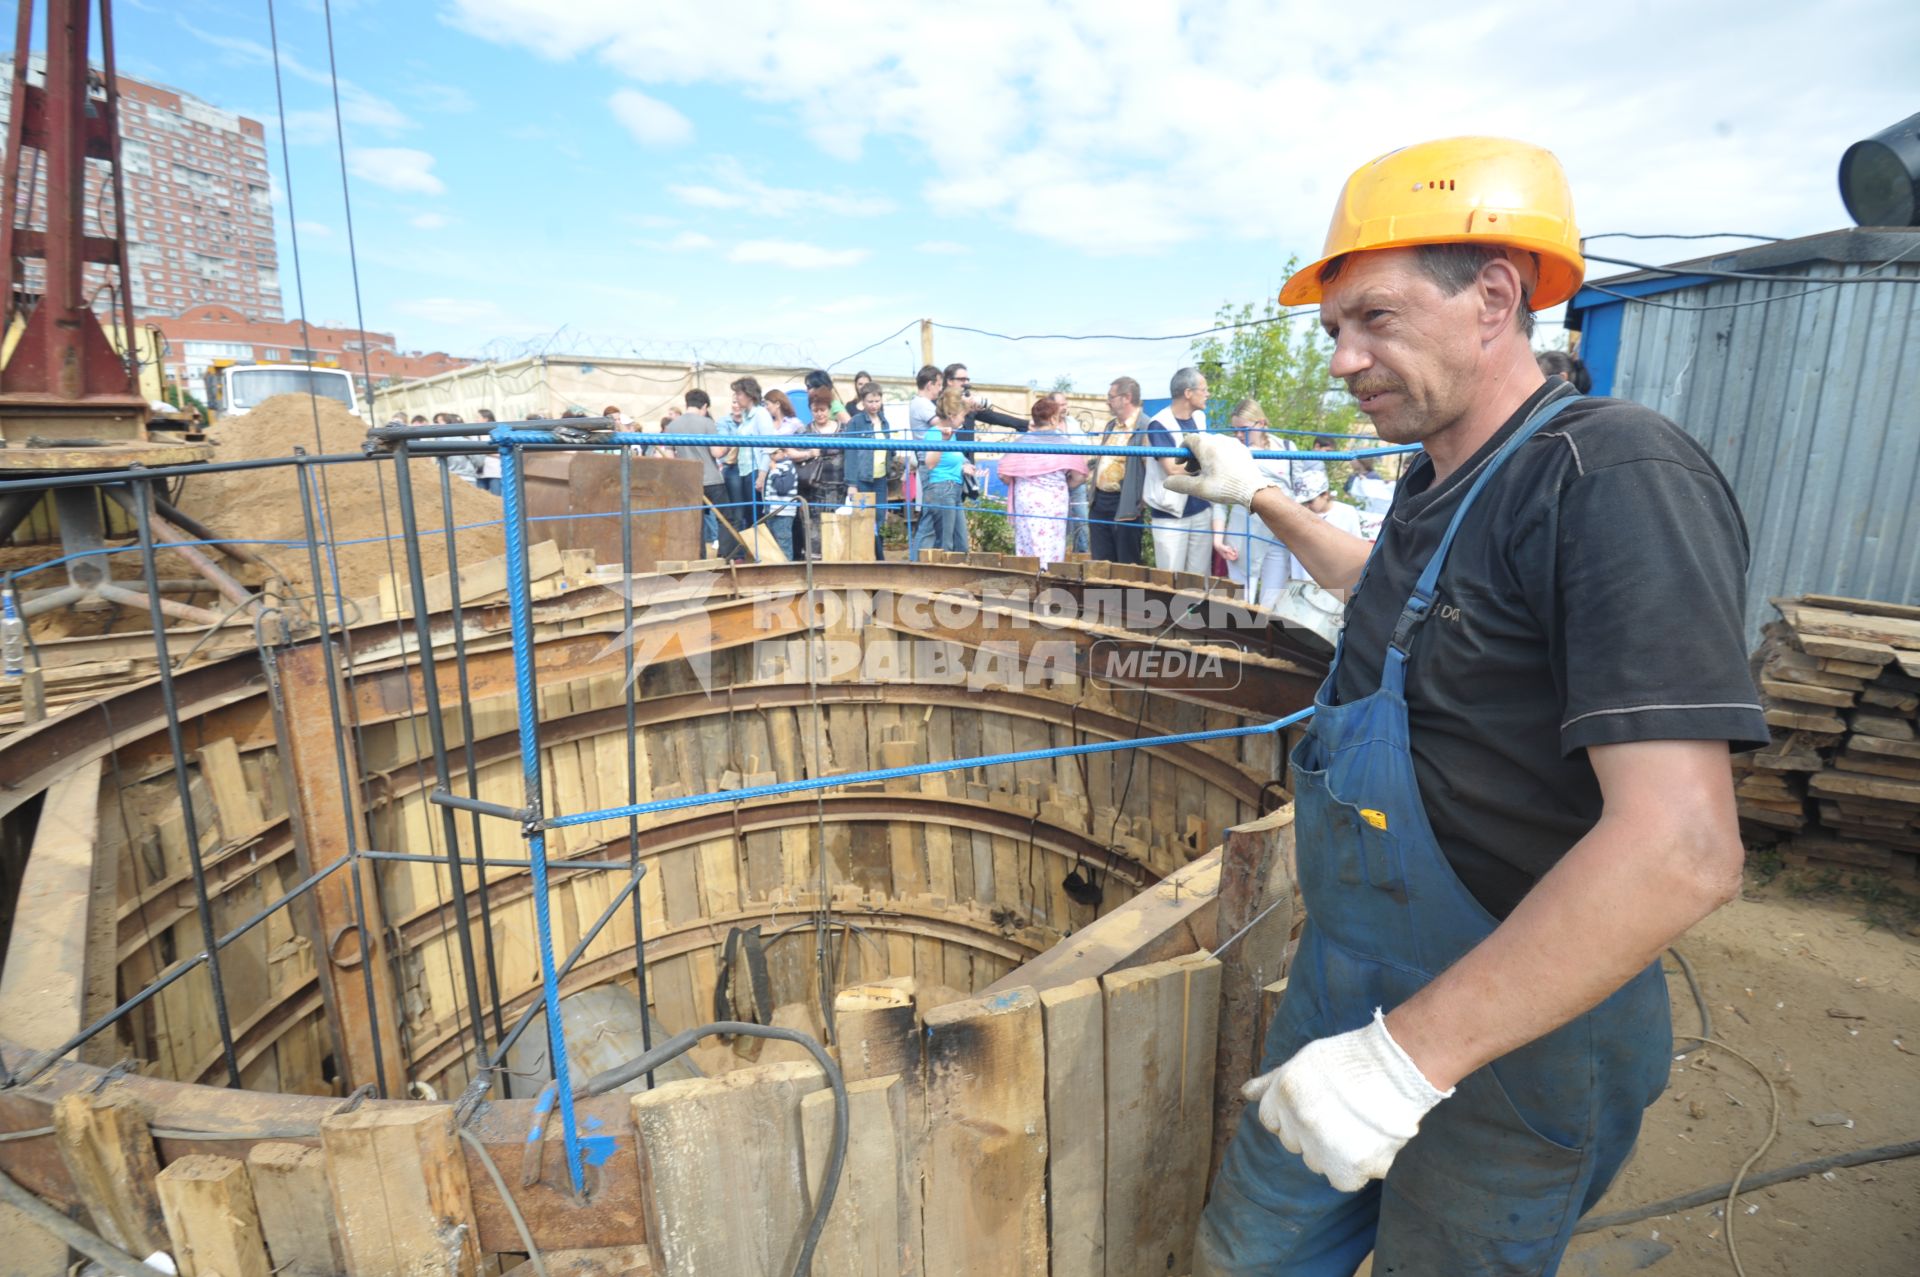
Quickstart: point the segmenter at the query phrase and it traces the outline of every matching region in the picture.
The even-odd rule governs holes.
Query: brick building
[[[362,372],[362,354],[374,385],[432,376],[464,367],[470,362],[441,353],[400,352],[392,334],[308,325],[303,336],[298,320],[259,320],[228,304],[195,305],[176,315],[151,316],[147,321],[167,339],[162,368],[166,379],[199,395],[202,375],[216,359],[267,363],[304,362],[338,366],[356,375]]]
[[[170,314],[204,303],[224,303],[256,318],[278,320],[283,310],[263,125],[166,87],[147,84],[122,75],[119,80],[129,265],[136,316]],[[102,163],[87,164],[86,201],[90,223],[112,228],[112,204]],[[85,277],[103,315],[111,309],[111,270],[89,264]],[[12,59],[3,58],[0,69],[0,138],[11,110]],[[43,229],[45,222],[44,187],[35,188],[28,224]],[[25,284],[38,292],[42,265],[32,261]],[[43,82],[44,62],[36,55],[28,72],[34,83]]]

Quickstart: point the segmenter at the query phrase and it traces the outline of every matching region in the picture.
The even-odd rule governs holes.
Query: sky
[[[906,374],[921,360],[918,318],[1009,334],[1177,334],[1207,327],[1223,304],[1257,303],[1277,290],[1290,257],[1315,257],[1346,174],[1378,154],[1426,138],[1478,133],[1521,137],[1552,149],[1568,168],[1582,232],[1807,234],[1847,225],[1834,177],[1844,147],[1920,109],[1920,5],[1908,0],[1837,0],[1818,6],[1772,2],[1366,4],[1124,0],[736,0],[642,4],[621,0],[332,0],[353,243],[351,258],[322,0],[274,0],[290,168],[282,159],[267,0],[119,0],[114,15],[119,66],[267,125],[287,311],[296,313],[294,234],[309,320],[352,325],[356,260],[367,325],[414,349],[506,358],[539,353],[819,365]],[[1154,388],[1185,360],[1189,342],[1020,341],[938,330],[935,358],[968,362],[977,380],[1100,388],[1123,372]],[[1669,263],[1743,242],[1603,240],[1589,247],[1616,257]]]

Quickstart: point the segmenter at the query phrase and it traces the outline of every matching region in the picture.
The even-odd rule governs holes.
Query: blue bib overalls
[[[1337,1192],[1259,1123],[1255,1104],[1246,1107],[1201,1221],[1195,1277],[1348,1277],[1372,1250],[1375,1275],[1551,1274],[1578,1218],[1599,1199],[1631,1150],[1643,1113],[1667,1082],[1672,1041],[1666,986],[1656,961],[1590,1012],[1466,1077],[1425,1119],[1386,1177],[1353,1194]],[[1480,493],[1513,453],[1578,396],[1566,396],[1540,408],[1495,455],[1467,492],[1397,622],[1378,691],[1350,704],[1334,704],[1340,649],[1320,693],[1309,731],[1292,756],[1300,889],[1308,914],[1284,999],[1266,1038],[1262,1071],[1278,1067],[1309,1041],[1363,1027],[1378,1007],[1392,1010],[1488,936],[1498,924],[1455,875],[1427,822],[1410,753],[1405,689],[1407,656],[1430,609],[1452,540]]]

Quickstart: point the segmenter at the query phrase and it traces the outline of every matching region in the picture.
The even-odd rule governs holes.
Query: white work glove
[[[1301,1155],[1309,1169],[1326,1177],[1337,1191],[1356,1192],[1370,1180],[1384,1178],[1400,1149],[1417,1133],[1422,1119],[1435,1105],[1455,1092],[1436,1090],[1388,1031],[1378,1008],[1372,1023],[1360,1029],[1308,1043],[1281,1066],[1246,1082],[1242,1094],[1250,1102],[1258,1102],[1258,1118],[1290,1151]]]
[[[1185,473],[1179,466],[1165,480],[1165,487],[1170,491],[1225,505],[1250,506],[1257,491],[1279,484],[1259,468],[1244,443],[1225,435],[1190,433],[1183,436],[1183,445],[1189,449],[1200,469],[1198,474]]]

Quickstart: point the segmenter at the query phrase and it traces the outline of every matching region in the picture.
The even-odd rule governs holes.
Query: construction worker
[[[1533,311],[1568,299],[1585,274],[1566,178],[1552,154],[1515,141],[1466,137],[1412,146],[1369,163],[1348,179],[1322,256],[1286,282],[1283,304],[1318,303],[1339,376],[1386,442],[1417,443],[1374,552],[1291,497],[1229,435],[1186,435],[1196,461],[1166,484],[1215,502],[1247,504],[1326,589],[1354,589],[1343,637],[1293,765],[1299,883],[1308,918],[1246,1107],[1201,1221],[1196,1274],[1352,1274],[1371,1249],[1375,1274],[1553,1273],[1577,1219],[1606,1191],[1668,1075],[1672,1028],[1658,955],[1676,936],[1738,892],[1742,860],[1727,753],[1768,739],[1747,667],[1742,622],[1746,532],[1729,487],[1701,448],[1653,411],[1543,379],[1528,344]]]

